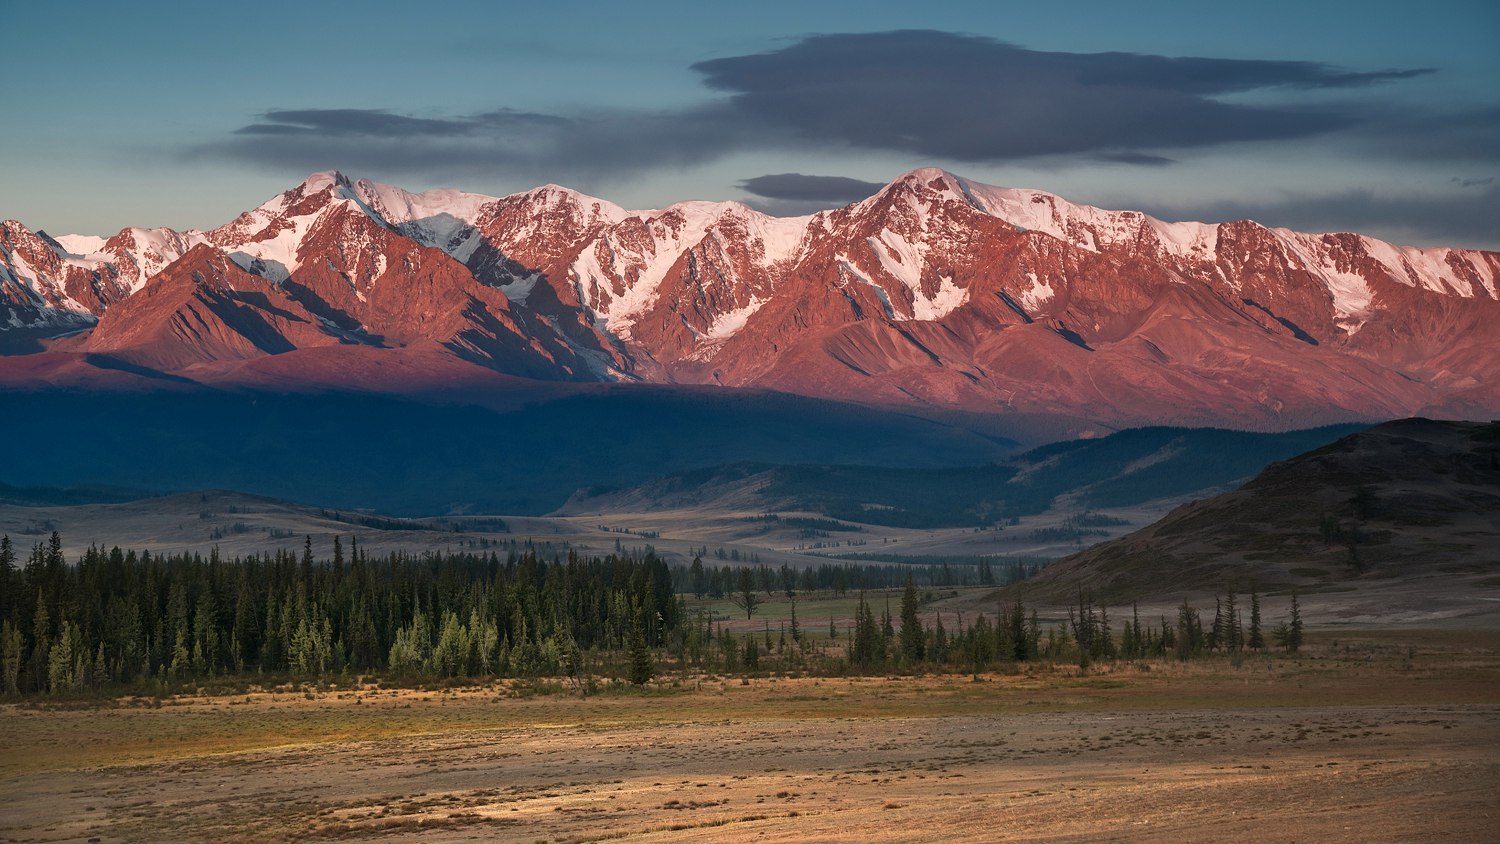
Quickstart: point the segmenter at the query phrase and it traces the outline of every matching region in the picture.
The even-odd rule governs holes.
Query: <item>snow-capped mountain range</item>
[[[755,386],[823,397],[985,412],[1066,414],[1111,424],[1154,422],[1281,427],[1331,420],[1412,415],[1476,416],[1500,411],[1500,252],[1398,247],[1358,234],[1304,234],[1247,222],[1167,223],[1137,212],[1100,210],[1039,191],[988,187],[933,168],[909,172],[861,203],[800,218],[772,218],[735,202],[687,202],[638,212],[555,185],[498,198],[445,189],[417,193],[325,171],[209,232],[128,228],[109,238],[35,233],[17,221],[0,222],[0,337],[58,337],[24,349],[75,368],[119,365],[204,382],[281,379],[359,357],[467,364],[534,379]],[[422,378],[419,362],[402,377]]]

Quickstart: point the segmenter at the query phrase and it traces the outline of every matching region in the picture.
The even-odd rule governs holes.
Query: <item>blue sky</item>
[[[636,3],[364,3],[186,4],[25,3],[0,0],[0,43],[5,44],[4,132],[0,134],[0,214],[52,232],[110,233],[125,225],[214,226],[294,184],[311,171],[330,168],[415,189],[448,185],[497,195],[556,181],[637,208],[685,199],[740,199],[774,213],[798,213],[845,202],[911,168],[938,165],[983,182],[1048,190],[1078,201],[1184,219],[1252,219],[1309,230],[1359,230],[1405,243],[1500,247],[1500,4],[1491,2],[1147,3]]]

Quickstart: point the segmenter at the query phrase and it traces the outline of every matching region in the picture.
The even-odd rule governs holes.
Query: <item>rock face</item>
[[[528,378],[753,386],[882,404],[1070,415],[1113,425],[1159,423],[1271,428],[1408,415],[1481,416],[1500,411],[1500,308],[1496,288],[1500,253],[1401,248],[1355,234],[1307,235],[1242,221],[1222,224],[1166,223],[1137,212],[1100,210],[1037,191],[994,188],[930,169],[909,172],[864,202],[802,218],[770,218],[737,203],[685,202],[655,211],[631,211],[554,185],[498,199],[443,189],[420,194],[324,172],[211,232],[127,229],[107,240],[77,236],[53,239],[13,221],[0,224],[0,327],[64,333],[99,324],[72,348],[137,356],[139,365],[199,379],[233,379],[237,362],[334,344],[447,357]]]

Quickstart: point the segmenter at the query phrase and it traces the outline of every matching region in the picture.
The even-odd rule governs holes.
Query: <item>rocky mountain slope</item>
[[[499,199],[444,189],[419,194],[324,172],[210,232],[129,228],[110,238],[50,237],[9,220],[0,228],[0,335],[76,335],[28,348],[97,365],[125,364],[202,382],[300,383],[304,370],[320,377],[357,346],[361,356],[424,362],[444,358],[532,379],[753,387],[887,405],[1066,415],[1114,426],[1161,423],[1281,429],[1331,421],[1427,415],[1474,418],[1500,411],[1499,253],[1402,248],[1355,234],[1305,235],[1252,223],[1166,223],[1136,212],[1098,210],[1037,191],[994,188],[928,168],[907,173],[864,202],[802,218],[771,218],[737,203],[684,202],[655,211],[633,211],[553,185]],[[266,363],[295,349],[295,365]]]
[[[1237,491],[1185,505],[1149,527],[1058,561],[1027,585],[1038,594],[1062,595],[1080,588],[1118,603],[1158,594],[1164,583],[1177,590],[1237,591],[1299,588],[1305,592],[1406,584],[1414,589],[1431,579],[1471,582],[1472,588],[1493,591],[1500,581],[1500,425],[1410,419],[1382,424],[1294,458],[1271,465]]]

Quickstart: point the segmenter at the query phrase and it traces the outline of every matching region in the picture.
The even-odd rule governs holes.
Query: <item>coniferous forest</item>
[[[352,539],[334,538],[331,557],[316,558],[310,537],[299,550],[224,559],[218,553],[165,555],[91,547],[70,564],[56,532],[20,560],[9,537],[0,537],[0,692],[30,694],[114,688],[161,692],[214,678],[251,676],[314,680],[337,676],[377,676],[397,682],[498,678],[568,677],[586,691],[599,675],[643,685],[662,669],[733,673],[782,670],[821,674],[897,671],[985,671],[999,663],[1190,658],[1210,653],[1298,649],[1302,637],[1299,607],[1266,636],[1256,593],[1241,608],[1233,592],[1218,600],[1209,626],[1189,604],[1153,625],[1133,611],[1116,636],[1106,610],[1081,595],[1065,620],[1047,626],[1019,599],[996,606],[994,614],[930,611],[908,568],[869,565],[821,566],[801,573],[751,565],[670,567],[648,547],[585,559],[572,552],[547,559],[532,546],[512,546],[508,551],[369,555]],[[797,618],[797,601],[809,588],[836,595],[859,591],[852,620]],[[729,598],[753,629],[733,632],[710,610],[688,608],[687,595]],[[791,621],[753,623],[756,609],[774,595],[791,603]],[[898,612],[887,599],[880,614],[863,590],[896,587],[902,579]]]
[[[74,563],[65,562],[58,533],[19,561],[9,537],[0,538],[0,669],[6,693],[59,691],[156,680],[170,682],[238,673],[283,674],[314,678],[343,672],[434,677],[530,676],[578,672],[587,654],[624,653],[634,641],[646,648],[658,647],[681,626],[682,605],[673,592],[667,567],[653,555],[543,561],[534,553],[393,554],[377,558],[336,538],[331,558],[315,559],[310,538],[301,550],[225,560],[217,554],[165,555],[91,547]]]

